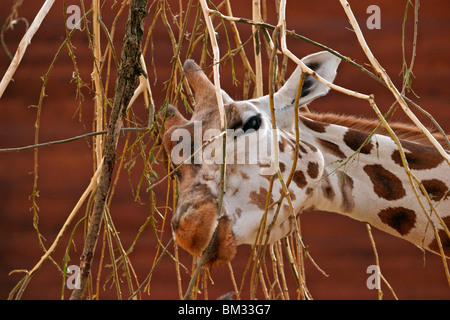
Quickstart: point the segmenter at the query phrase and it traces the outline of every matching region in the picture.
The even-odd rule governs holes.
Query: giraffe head
[[[271,184],[274,146],[279,150],[279,170],[286,180],[294,163],[293,157],[295,146],[293,107],[302,70],[298,67],[279,91],[274,95],[277,123],[276,140],[273,139],[275,132],[272,128],[269,95],[246,101],[235,101],[222,90],[222,95],[226,116],[226,136],[221,130],[221,121],[217,103],[215,87],[197,64],[191,60],[187,60],[184,65],[185,76],[195,93],[195,111],[189,121],[174,107],[170,106],[164,111],[164,129],[163,144],[176,172],[179,189],[178,204],[172,219],[172,229],[177,243],[191,254],[199,256],[207,249],[206,266],[219,265],[231,260],[235,254],[237,245],[255,243],[258,234],[262,234],[265,241],[273,242],[289,234],[293,229],[295,221],[293,213],[301,211],[308,194],[308,186],[315,183],[324,167],[322,154],[313,146],[300,141],[300,151],[288,191],[277,178]],[[303,61],[309,68],[330,82],[334,80],[340,60],[326,51],[306,56]],[[307,74],[302,89],[299,104],[304,105],[327,93],[329,88]],[[221,164],[225,158],[226,166],[223,200],[219,200],[221,192]],[[225,135],[226,149],[222,148]],[[219,212],[219,201],[222,205]]]

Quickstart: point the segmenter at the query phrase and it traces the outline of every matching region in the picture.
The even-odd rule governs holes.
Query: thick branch
[[[77,300],[82,298],[85,290],[89,274],[102,219],[107,197],[110,187],[112,174],[114,169],[118,136],[127,107],[137,85],[139,76],[142,74],[142,68],[140,64],[141,48],[143,33],[144,18],[147,14],[146,9],[147,0],[131,0],[130,4],[129,15],[126,27],[126,32],[123,41],[121,60],[121,65],[118,71],[118,77],[116,83],[115,96],[105,139],[104,156],[103,165],[92,214],[90,220],[84,247],[80,260],[81,285],[80,289],[75,289],[72,293],[71,300]]]

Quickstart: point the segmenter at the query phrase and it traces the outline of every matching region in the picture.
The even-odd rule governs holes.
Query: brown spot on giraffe
[[[335,193],[330,181],[329,176],[329,175],[325,170],[324,174],[324,178],[322,179],[321,188],[324,197],[331,201],[334,199],[335,195]]]
[[[449,259],[450,257],[450,239],[444,229],[442,229],[438,231],[439,238],[441,242],[444,253]],[[440,254],[440,251],[437,239],[435,238],[429,245],[429,249],[439,254]],[[443,218],[443,220],[448,229],[450,229],[450,216],[446,216],[448,217]]]
[[[395,200],[403,198],[406,194],[405,190],[400,179],[395,175],[391,172],[383,168],[383,166],[378,164],[373,165],[368,165],[364,166],[363,170],[369,177],[372,183],[374,188],[374,192],[381,198],[388,200]]]
[[[407,235],[410,231],[415,225],[416,219],[416,215],[414,211],[403,207],[392,207],[394,208],[389,208],[381,210],[378,215],[382,222],[388,225],[399,233],[403,236]]]
[[[323,149],[323,151],[333,155],[341,159],[347,158],[345,157],[347,156],[343,153],[338,145],[334,143],[323,139],[317,138],[316,139],[320,145]]]
[[[357,151],[360,147],[360,153],[365,154],[370,154],[370,153],[373,148],[373,144],[370,140],[363,146],[364,142],[368,139],[369,135],[368,133],[350,129],[348,129],[344,136],[344,143],[354,151]]]
[[[348,213],[352,211],[354,209],[355,205],[353,194],[354,183],[353,179],[344,172],[342,171],[337,171],[337,172],[339,179],[339,186],[341,191],[342,197],[342,202],[341,207],[343,211]]]
[[[283,142],[283,138],[280,142],[279,140],[279,151],[283,153],[285,149],[285,146]]]
[[[279,162],[279,167],[281,172],[283,173],[285,171],[286,167],[286,166],[283,162]]]
[[[316,179],[318,177],[319,171],[319,167],[318,163],[314,162],[309,162],[308,165],[307,172],[309,176],[313,179]]]
[[[302,141],[302,145],[303,144],[309,147],[312,152],[317,152],[317,148],[313,145],[305,141]]]
[[[296,197],[294,191],[291,189],[289,189],[289,194],[291,201],[295,201],[296,199]]]
[[[307,183],[305,175],[301,170],[296,170],[293,175],[293,179],[292,179],[296,184],[301,189],[305,187]]]
[[[304,154],[307,154],[308,153],[306,149],[305,149],[303,145],[305,143],[301,142],[298,144],[299,150],[300,152]],[[301,158],[300,154],[299,157]]]
[[[243,179],[246,180],[250,179],[250,178],[245,172],[241,171],[240,170],[240,174]]]
[[[444,161],[444,160],[440,153],[432,146],[423,145],[403,140],[402,139],[401,143],[404,149],[406,159],[410,168],[414,170],[422,170],[431,169],[436,167]],[[399,150],[395,150],[391,156],[393,161],[398,165],[403,166]]]
[[[283,136],[281,136],[280,139],[279,144],[279,148],[280,152],[285,152],[286,148],[291,148],[293,149],[295,145],[295,140],[292,142],[290,139]]]
[[[241,217],[242,211],[242,209],[241,208],[237,208],[236,207],[235,212],[238,217]]]
[[[300,153],[307,154],[308,152],[305,147],[306,146],[310,147],[311,150],[315,152],[317,149],[315,147],[308,143],[304,141],[299,141],[298,146],[299,150],[299,158],[302,158],[302,156]],[[296,141],[295,139],[291,138],[288,140],[291,142],[293,151],[295,149]]]
[[[300,119],[301,122],[308,128],[316,132],[323,133],[326,131],[327,124],[316,121],[311,120],[305,117],[301,116]]]
[[[266,206],[267,196],[268,196],[268,192],[265,188],[261,187],[260,186],[259,192],[254,191],[250,192],[250,203],[257,205],[259,209],[264,210]],[[273,198],[271,194],[269,201],[269,205],[273,202]]]
[[[436,179],[431,179],[427,180],[423,180],[422,183],[429,196],[431,200],[435,201],[446,200],[450,195],[450,191],[448,187],[443,181]]]
[[[288,141],[286,142],[289,142],[292,148],[294,148],[296,144],[296,139],[294,138],[288,137]]]

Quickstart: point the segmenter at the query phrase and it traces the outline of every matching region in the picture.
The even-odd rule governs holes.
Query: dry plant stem
[[[48,142],[25,146],[21,147],[17,147],[0,149],[0,153],[5,152],[16,152],[21,151],[38,148],[42,147],[49,146],[71,142],[85,138],[94,136],[99,135],[103,135],[107,133],[107,132],[108,131],[104,130],[99,132],[94,132],[88,133],[70,138],[60,140],[56,140]],[[149,129],[145,128],[123,128],[120,130],[124,132],[129,131],[146,131]]]
[[[285,269],[282,252],[281,247],[281,242],[279,241],[273,245],[275,248],[275,255],[276,257],[279,262],[277,265],[279,267],[279,271],[281,275],[282,282],[284,290],[283,289],[283,294],[285,297],[285,299],[290,300],[289,292],[284,270],[286,270]]]
[[[378,274],[388,287],[396,300],[398,300],[398,299],[394,291],[389,283],[382,274],[381,271],[379,260],[378,252],[377,251],[375,242],[372,234],[371,227],[368,223],[366,223],[366,227],[368,232],[370,241],[374,252],[376,263],[379,272]],[[380,287],[380,289],[378,289],[378,296],[379,300],[381,300],[383,296],[382,292]]]
[[[374,252],[375,260],[376,265],[378,269],[378,271],[376,274],[377,278],[378,276],[377,283],[380,283],[381,268],[380,268],[378,252],[377,251],[375,242],[372,234],[370,225],[367,222],[366,224],[366,228],[368,232],[370,241]],[[383,294],[381,288],[382,287],[378,288],[378,300],[382,300]]]
[[[93,212],[90,219],[84,247],[80,260],[80,268],[81,284],[80,289],[75,289],[72,293],[71,300],[78,300],[82,298],[85,290],[92,263],[94,252],[105,207],[106,200],[110,186],[115,163],[116,151],[116,147],[123,117],[134,92],[139,77],[142,73],[142,68],[140,64],[141,48],[143,33],[144,18],[147,14],[146,9],[147,0],[132,0],[130,3],[129,14],[122,49],[121,64],[118,74],[114,100],[109,122],[107,134],[105,138],[104,155],[102,170],[94,204]]]
[[[373,67],[378,75],[383,79],[401,107],[405,113],[413,122],[425,135],[439,152],[446,161],[450,166],[450,156],[437,141],[433,136],[426,128],[411,111],[407,105],[403,97],[398,90],[394,85],[384,69],[381,66],[370,50],[369,46],[368,46],[350,7],[349,3],[345,0],[340,0],[340,2],[349,19],[349,21],[355,33],[362,48],[370,62]]]
[[[413,44],[412,49],[411,60],[408,68],[406,61],[405,51],[404,38],[405,30],[404,24],[402,29],[402,40],[403,62],[403,66],[404,78],[401,93],[402,96],[404,96],[406,89],[411,86],[409,85],[415,61],[417,50],[418,28],[418,12],[420,5],[420,0],[415,0],[414,11],[414,21]],[[404,22],[405,25],[406,20],[408,7],[410,2],[407,2],[406,6]]]
[[[228,261],[227,265],[230,273],[230,277],[232,281],[233,287],[235,291],[236,296],[236,300],[240,300],[240,293],[238,288],[237,285],[234,275],[233,269],[230,261]]]
[[[159,233],[154,228],[155,237],[159,244],[156,251],[152,266],[152,270],[154,269],[159,261],[161,256],[159,254],[161,248],[163,248],[163,252],[161,255],[166,252],[165,247],[162,242],[163,231]],[[172,183],[169,181],[167,185],[166,192],[166,200],[164,210],[164,214],[162,222],[160,229],[161,230],[165,230],[165,225],[167,218],[169,208],[170,196],[170,192]],[[177,275],[179,274],[180,263],[177,257],[175,257],[169,253],[168,255],[173,259],[176,265]],[[150,283],[152,276],[150,273],[145,282],[147,282],[146,288],[148,288],[148,292],[150,295]],[[153,206],[151,217],[147,218],[153,220],[154,211],[158,210]],[[168,172],[170,169],[170,163],[166,163]],[[154,200],[152,195],[150,198],[153,205]],[[173,235],[172,238],[173,241]]]
[[[134,292],[133,286],[130,275],[131,275],[132,266],[127,253],[123,247],[122,242],[120,239],[119,233],[115,227],[110,214],[108,208],[106,208],[104,217],[106,222],[105,224],[105,228],[108,232],[107,233],[110,244],[112,241],[111,234],[114,238],[120,255],[122,260],[124,272],[126,276],[128,287],[129,287],[130,295]],[[115,284],[119,292],[120,289],[120,276],[118,270],[114,270]],[[113,255],[116,250],[110,250],[110,254]],[[114,265],[116,261],[112,259]],[[110,247],[113,249],[111,244]]]
[[[252,26],[253,39],[255,62],[256,82],[255,93],[255,97],[259,97],[263,96],[263,77],[261,49],[261,43],[259,29],[254,23]],[[253,21],[257,22],[261,22],[261,5],[260,0],[252,0],[252,17]]]
[[[136,300],[136,296],[149,282],[149,280],[151,277],[155,268],[158,264],[161,259],[167,251],[168,248],[172,243],[174,239],[172,237],[167,244],[168,245],[163,246],[163,250],[160,255],[159,255],[155,261],[153,266],[152,266],[151,270],[147,276],[143,281],[139,287],[130,295],[129,300]]]
[[[27,275],[25,277],[21,282],[22,283],[16,295],[16,299],[20,299],[27,285],[36,271],[38,271],[42,265],[51,255],[55,250],[61,239],[67,230],[69,226],[84,202],[87,198],[95,189],[97,185],[97,179],[101,171],[102,164],[101,162],[97,170],[94,174],[88,186],[81,196],[73,209],[69,215],[66,220],[52,244],[39,261],[30,271],[27,271]],[[12,298],[15,293],[15,289],[9,294],[9,299],[13,299]]]
[[[104,97],[108,97],[108,93],[111,73],[111,57],[112,55],[117,69],[119,68],[119,64],[117,56],[114,48],[112,39],[114,39],[116,28],[117,23],[127,4],[124,0],[121,6],[113,21],[111,25],[110,31],[108,32],[106,27],[102,21],[101,21],[103,29],[108,38],[108,44],[104,52],[102,60],[105,62],[101,65],[103,69],[106,63],[106,75],[104,87]]]
[[[238,51],[240,55],[245,68],[248,72],[252,80],[256,82],[256,76],[252,69],[250,64],[246,55],[245,48],[243,47],[239,32],[234,21],[230,21],[230,26],[231,24],[232,31],[235,37],[235,41],[237,46],[243,48]],[[226,0],[226,4],[227,14],[232,17],[232,9],[229,0]]]
[[[34,35],[39,28],[42,22],[50,10],[56,0],[46,0],[46,1],[41,8],[20,42],[13,59],[10,64],[0,83],[0,98],[1,98],[19,65]]]
[[[278,46],[274,45],[271,54],[269,65],[269,91],[270,111],[272,124],[273,152],[273,170],[272,174],[276,174],[279,170],[279,155],[278,134],[276,122],[274,99],[275,89],[275,82],[277,71],[277,47]],[[276,28],[273,34],[275,40],[278,36],[279,32],[279,28]],[[276,39],[273,43],[277,44]]]
[[[207,27],[213,51],[213,66],[214,80],[214,84],[216,91],[216,95],[218,107],[221,123],[221,128],[222,130],[226,129],[226,120],[225,111],[224,107],[221,93],[220,80],[220,69],[219,71],[220,53],[219,48],[216,40],[216,33],[213,26],[209,13],[210,11],[207,5],[206,0],[199,0],[201,5],[204,16],[206,27]]]
[[[100,72],[102,59],[101,54],[100,31],[100,25],[99,20],[101,19],[100,12],[100,0],[93,0],[92,6],[93,8],[93,49],[94,61],[93,70],[91,76],[95,86],[95,99],[94,97],[95,105],[94,111],[95,117],[95,125],[96,131],[101,131],[103,128],[103,88],[101,80]],[[96,162],[96,166],[98,166],[102,158],[102,135],[95,136],[95,150],[94,148]]]
[[[132,106],[139,95],[143,93],[145,104],[149,111],[148,127],[149,129],[153,127],[155,110],[155,106],[148,78],[147,70],[145,61],[143,56],[141,53],[140,62],[144,73],[139,76],[139,85],[136,89],[131,99],[127,108],[128,110]]]

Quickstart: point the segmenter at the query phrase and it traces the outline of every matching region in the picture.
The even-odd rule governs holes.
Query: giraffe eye
[[[257,116],[252,116],[244,125],[242,129],[245,133],[248,130],[252,129],[256,131],[260,128],[261,124],[261,119],[260,115],[255,115]]]

